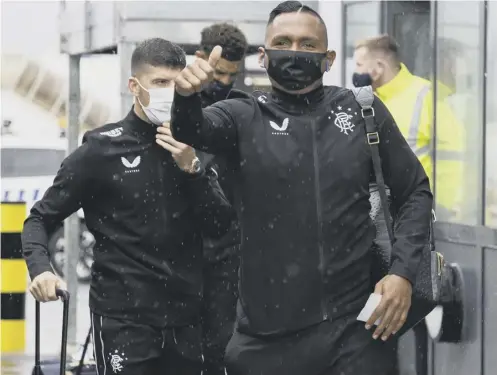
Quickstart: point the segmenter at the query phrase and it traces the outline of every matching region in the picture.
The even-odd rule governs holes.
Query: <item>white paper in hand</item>
[[[357,320],[365,322],[367,322],[376,308],[379,304],[381,300],[382,296],[379,294],[373,294],[375,293],[371,294],[364,307],[360,313],[357,318]],[[381,324],[380,323],[379,319],[373,324],[377,325]]]

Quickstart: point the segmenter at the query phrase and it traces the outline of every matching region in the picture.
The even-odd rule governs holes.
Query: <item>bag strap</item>
[[[364,86],[366,87],[354,88],[352,90],[356,100],[361,107],[361,114],[365,121],[367,141],[372,151],[372,159],[376,182],[379,193],[385,221],[391,246],[393,246],[394,240],[393,225],[391,216],[389,214],[389,208],[387,195],[381,163],[381,159],[379,151],[379,147],[380,139],[376,122],[375,121],[375,113],[372,105],[374,101],[374,94],[371,86]]]

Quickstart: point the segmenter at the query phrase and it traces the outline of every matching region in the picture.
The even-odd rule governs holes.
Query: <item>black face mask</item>
[[[322,62],[326,57],[326,53],[319,53],[295,51],[284,50],[266,49],[265,52],[268,57],[268,62],[267,73],[273,80],[285,89],[291,91],[301,90],[308,87],[318,80],[321,79],[324,73],[322,70]]]
[[[223,84],[221,81],[213,80],[204,90],[207,94],[209,96],[216,100],[222,100],[226,99],[229,93],[232,89],[233,87],[233,83],[229,84]]]
[[[363,87],[372,85],[373,81],[371,76],[367,73],[361,73],[363,74],[358,73],[354,73],[352,77],[352,82],[355,87]]]

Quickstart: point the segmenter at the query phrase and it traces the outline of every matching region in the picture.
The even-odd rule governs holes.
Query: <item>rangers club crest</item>
[[[352,132],[355,125],[350,121],[354,116],[358,112],[351,113],[352,109],[348,107],[347,111],[342,111],[342,107],[338,105],[337,110],[339,111],[333,111],[332,109],[331,113],[335,115],[335,117],[334,124],[339,128],[341,132],[349,136],[349,132]]]

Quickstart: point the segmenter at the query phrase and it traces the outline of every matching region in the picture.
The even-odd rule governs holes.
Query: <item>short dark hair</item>
[[[387,34],[382,34],[382,35],[371,37],[360,41],[356,43],[355,48],[357,49],[361,48],[365,48],[371,53],[380,53],[390,60],[395,63],[400,63],[400,59],[399,46],[397,42],[394,38]]]
[[[161,38],[152,38],[143,41],[136,46],[131,58],[131,71],[133,76],[145,65],[150,65],[156,67],[166,67],[176,69],[183,69],[186,65],[186,56],[184,50],[176,44]]]
[[[324,21],[318,12],[317,12],[310,7],[301,3],[300,1],[284,1],[276,6],[271,12],[269,16],[268,25],[272,24],[275,18],[281,14],[298,12],[309,13],[313,15],[318,18],[321,23],[326,26]]]
[[[204,51],[208,56],[216,45],[223,47],[222,55],[221,57],[231,61],[239,61],[243,59],[248,47],[247,39],[241,30],[234,25],[226,23],[218,23],[205,28],[201,31],[201,39],[200,46],[202,51]]]

